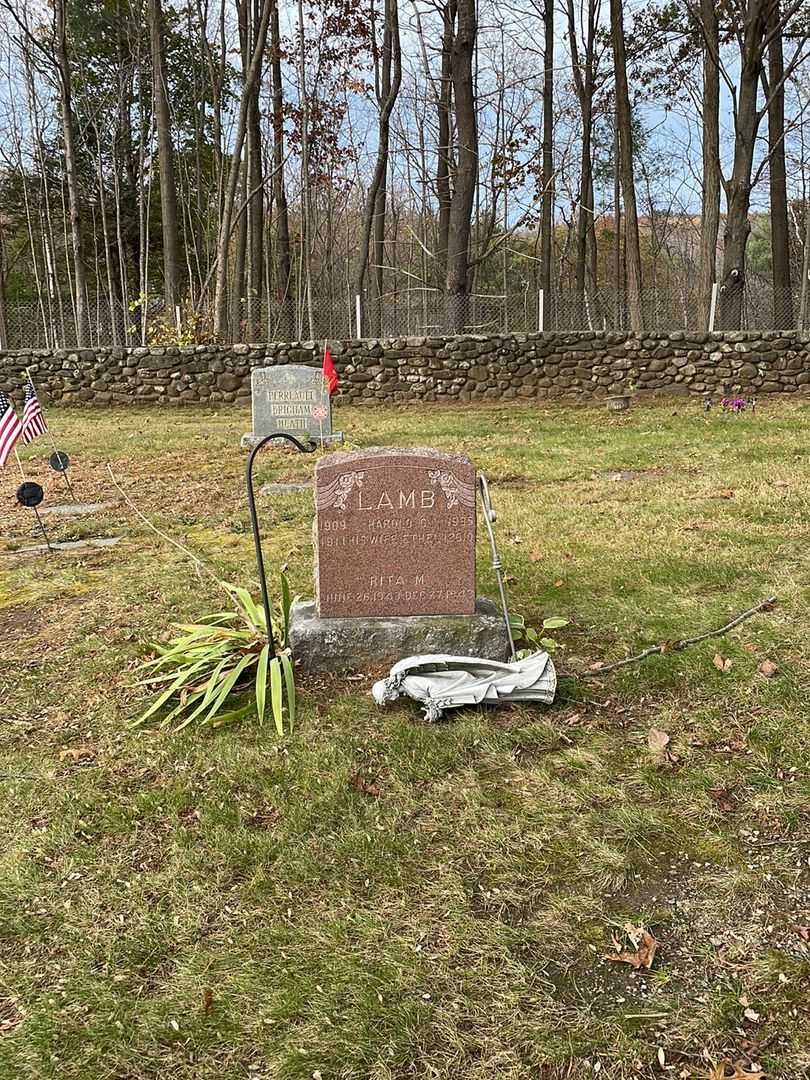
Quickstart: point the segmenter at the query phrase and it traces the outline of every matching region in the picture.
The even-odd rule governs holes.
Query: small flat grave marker
[[[426,615],[472,615],[475,611],[476,469],[465,455],[425,449],[375,449],[366,451],[334,454],[318,462],[315,472],[315,500],[316,598],[318,613],[321,618]]]
[[[303,365],[279,365],[253,369],[251,377],[253,432],[243,437],[243,444],[255,443],[264,436],[277,432],[286,432],[304,441],[311,439],[323,444],[343,442],[343,435],[332,431],[331,405],[330,396],[320,369]]]
[[[113,502],[103,502],[99,503],[91,503],[59,504],[44,508],[39,512],[44,516],[65,516],[67,517],[78,516],[101,512],[115,505]]]
[[[313,485],[311,481],[296,482],[292,481],[290,482],[266,483],[259,489],[258,493],[260,496],[279,495],[294,494],[313,489]]]
[[[0,554],[7,556],[21,556],[38,553],[48,550],[55,552],[68,552],[93,548],[105,548],[114,546],[122,540],[121,536],[93,538],[71,541],[52,542],[50,546],[43,544],[21,548],[10,549],[0,552]]]

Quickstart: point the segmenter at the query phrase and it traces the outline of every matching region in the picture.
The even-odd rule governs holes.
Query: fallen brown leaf
[[[760,1069],[750,1070],[746,1067],[741,1059],[733,1063],[724,1059],[712,1068],[706,1076],[707,1080],[764,1080],[766,1074]]]
[[[213,1003],[213,990],[209,987],[203,988],[201,1007],[204,1014],[210,1013]]]
[[[734,497],[735,492],[731,489],[723,489],[718,491],[715,497],[725,499],[730,499]]]
[[[719,653],[714,655],[713,663],[716,669],[722,673],[726,673],[731,670],[733,663],[731,659],[722,656]]]
[[[368,779],[359,772],[350,778],[350,784],[363,794],[373,797],[378,797],[380,794],[380,788],[377,783]]]
[[[564,585],[562,580],[558,580],[554,582],[554,587],[556,588],[560,588]]]
[[[646,929],[633,927],[633,931],[640,931],[635,951],[621,949],[616,942],[617,952],[604,954],[604,958],[616,962],[627,963],[636,970],[644,969],[650,970],[657,950],[658,943],[652,934]]]
[[[794,927],[795,930],[803,940],[810,942],[810,926],[798,925]]]
[[[541,561],[542,557],[542,553],[538,550],[532,550],[529,555],[530,561],[535,563]]]
[[[778,672],[778,667],[775,663],[768,659],[765,659],[759,666],[758,671],[764,676],[768,678],[774,677]]]
[[[647,744],[654,758],[660,762],[664,762],[668,759],[667,748],[670,742],[670,736],[665,732],[655,728],[649,730],[647,737]]]
[[[719,787],[708,790],[708,794],[722,812],[731,812],[735,810],[737,806],[737,802],[732,789],[725,787]]]
[[[61,761],[69,761],[75,763],[92,760],[96,757],[96,751],[91,747],[83,746],[64,749],[60,752],[59,757]]]
[[[0,1036],[3,1036],[15,1030],[23,1021],[25,1017],[14,999],[0,997]]]

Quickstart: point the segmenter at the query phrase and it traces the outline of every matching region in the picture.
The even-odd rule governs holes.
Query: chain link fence
[[[488,335],[546,332],[621,331],[630,329],[630,315],[624,291],[606,287],[590,290],[559,289],[543,292],[528,286],[513,294],[474,293],[453,301],[434,288],[411,288],[362,301],[354,295],[318,297],[311,305],[279,304],[249,299],[231,310],[224,339],[227,343],[246,342],[433,336],[461,333]],[[162,300],[156,297],[133,312],[99,294],[88,305],[88,346],[167,344],[174,340],[184,344],[213,340],[211,312],[204,311],[196,321],[176,327],[176,316],[167,314]],[[0,347],[8,349],[76,347],[76,315],[69,300],[8,299],[0,326]],[[711,298],[702,298],[690,283],[676,290],[657,287],[654,282],[646,284],[642,300],[644,326],[649,332],[709,329]],[[775,298],[771,283],[748,278],[743,292],[741,317],[734,329],[761,330],[802,330],[799,292]],[[723,329],[719,309],[714,316],[714,329]]]

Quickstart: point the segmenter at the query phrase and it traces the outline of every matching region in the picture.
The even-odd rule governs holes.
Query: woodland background
[[[0,347],[309,339],[355,335],[385,335],[573,329],[707,329],[714,282],[718,283],[714,328],[802,329],[810,326],[809,0],[677,0],[639,4],[612,0],[359,0],[0,0]]]

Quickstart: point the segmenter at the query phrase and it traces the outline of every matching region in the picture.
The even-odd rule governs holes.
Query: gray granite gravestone
[[[503,616],[494,604],[475,595],[476,475],[474,466],[464,455],[433,450],[387,448],[332,454],[318,462],[315,473],[316,519],[314,529],[316,602],[296,602],[291,613],[290,644],[297,663],[307,671],[368,670],[388,665],[409,654],[440,653],[505,660],[510,652]]]
[[[277,432],[287,432],[303,441],[312,440],[322,445],[343,442],[343,433],[332,431],[331,406],[330,396],[320,369],[302,365],[279,365],[253,369],[251,379],[253,431],[243,436],[242,445],[252,445],[264,436]]]

